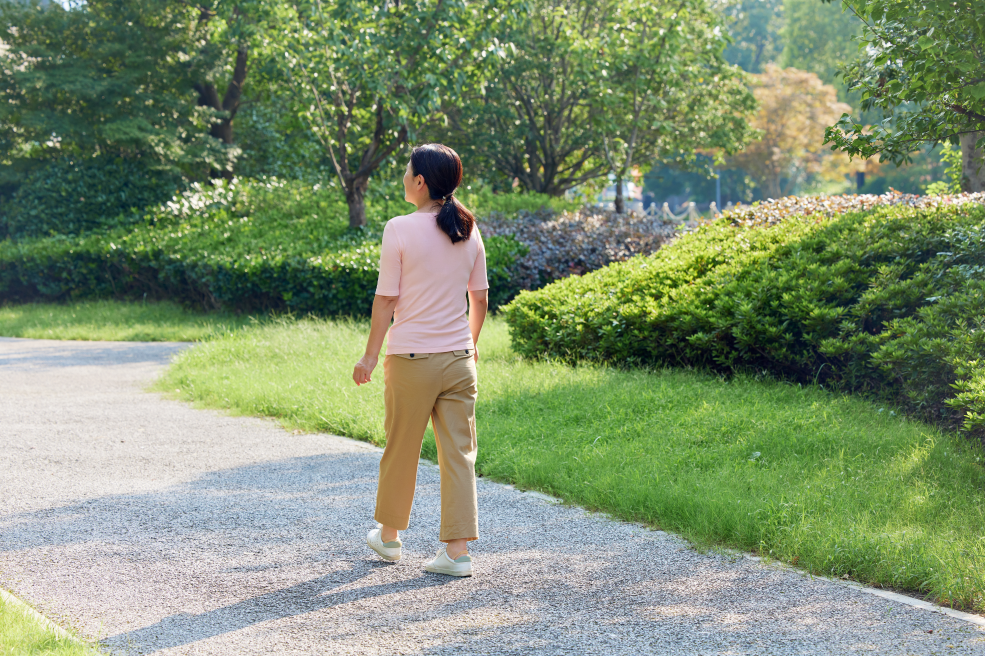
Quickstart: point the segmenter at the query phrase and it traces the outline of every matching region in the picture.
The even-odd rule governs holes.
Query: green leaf
[[[967,89],[967,93],[971,95],[975,100],[982,100],[985,96],[985,83],[981,83],[968,88]]]

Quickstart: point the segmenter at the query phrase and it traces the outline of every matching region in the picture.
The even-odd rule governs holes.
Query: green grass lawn
[[[196,341],[250,324],[251,318],[244,315],[193,312],[171,302],[132,303],[112,301],[86,301],[67,304],[54,304],[46,303],[0,306],[0,336],[42,339],[135,341]]]
[[[480,341],[478,426],[480,451],[477,468],[481,474],[560,497],[567,501],[679,533],[701,545],[719,544],[758,552],[819,573],[928,594],[941,603],[981,611],[985,608],[985,454],[962,438],[904,418],[885,406],[812,388],[747,377],[726,381],[704,373],[675,370],[645,371],[522,360],[511,351],[505,323],[492,318]],[[277,417],[288,427],[337,433],[382,444],[382,371],[378,369],[374,383],[356,388],[349,375],[363,348],[368,325],[362,321],[270,320],[201,343],[181,356],[157,385],[174,396],[237,413]],[[423,456],[436,457],[429,429]]]
[[[61,637],[50,628],[40,622],[34,617],[27,614],[24,610],[14,607],[0,599],[0,655],[56,655],[60,656],[81,655],[98,655],[97,648],[89,644]]]

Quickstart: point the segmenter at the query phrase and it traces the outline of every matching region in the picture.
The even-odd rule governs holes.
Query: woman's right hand
[[[378,357],[368,355],[364,355],[355,365],[353,373],[353,379],[357,386],[363,384],[371,382],[371,375],[373,371],[378,363]]]

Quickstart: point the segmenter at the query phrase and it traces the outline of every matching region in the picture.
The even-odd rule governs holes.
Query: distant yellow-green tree
[[[745,170],[756,182],[767,197],[777,198],[787,195],[802,181],[811,175],[829,180],[843,177],[851,167],[848,158],[823,146],[825,128],[852,109],[845,103],[838,101],[835,87],[823,83],[815,73],[770,64],[766,66],[763,73],[752,76],[752,90],[761,108],[751,122],[753,127],[761,131],[762,137],[732,159],[732,164]]]

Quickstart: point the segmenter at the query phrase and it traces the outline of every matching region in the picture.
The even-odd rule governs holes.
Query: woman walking
[[[441,516],[440,541],[446,544],[425,567],[426,571],[457,576],[473,575],[467,542],[478,538],[477,499],[474,467],[477,451],[474,410],[477,393],[476,346],[488,306],[485,252],[472,213],[453,197],[462,179],[462,164],[455,150],[439,144],[428,144],[414,148],[404,176],[405,200],[417,206],[417,212],[391,219],[384,228],[379,276],[366,351],[354,368],[353,378],[357,386],[369,382],[392,317],[384,363],[384,387],[386,447],[381,460],[375,518],[381,525],[368,533],[367,544],[385,560],[401,559],[400,531],[408,528],[423,437],[429,417],[435,433],[441,482]]]

